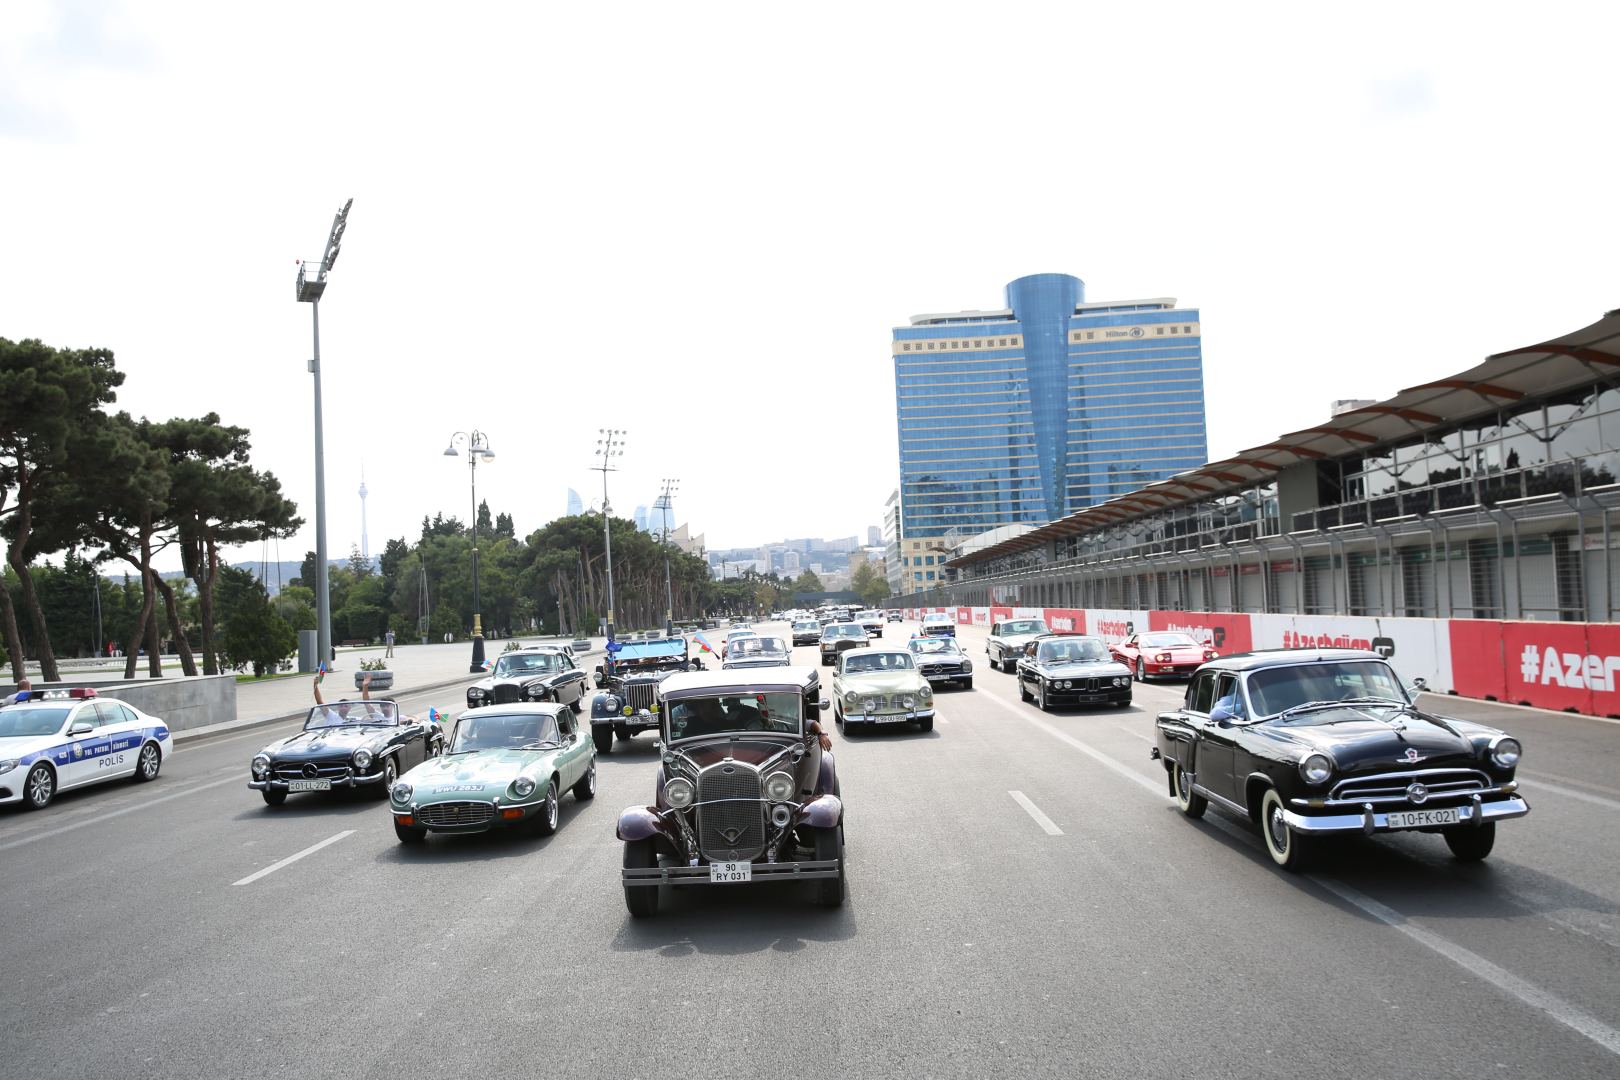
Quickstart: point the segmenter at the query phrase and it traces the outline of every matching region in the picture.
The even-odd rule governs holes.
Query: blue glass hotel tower
[[[902,534],[909,539],[970,536],[1006,525],[1038,525],[1207,462],[1199,313],[1164,299],[1087,304],[1082,280],[1069,275],[1040,273],[1007,284],[1005,309],[918,316],[893,332],[901,481]]]

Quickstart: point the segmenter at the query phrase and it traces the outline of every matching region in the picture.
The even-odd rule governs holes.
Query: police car
[[[163,761],[174,749],[169,725],[120,701],[97,697],[93,688],[21,691],[15,703],[0,709],[0,804],[20,802],[28,809],[45,808],[57,792],[128,776],[141,783],[156,778]]]

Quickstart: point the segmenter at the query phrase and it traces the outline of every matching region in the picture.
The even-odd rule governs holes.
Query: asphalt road
[[[941,693],[935,731],[834,738],[848,816],[849,900],[841,910],[818,910],[797,886],[705,887],[668,892],[657,919],[632,922],[623,906],[614,822],[621,807],[650,800],[655,751],[645,735],[600,760],[597,799],[563,802],[560,832],[542,840],[500,833],[399,846],[382,803],[350,796],[297,796],[273,810],[245,786],[249,758],[277,728],[184,745],[155,782],[70,792],[40,814],[0,809],[0,896],[7,922],[0,962],[0,1075],[7,1077],[442,1077],[478,1075],[657,1077],[1346,1077],[1620,1077],[1620,724],[1509,709],[1497,715],[1524,742],[1529,818],[1502,825],[1495,854],[1481,866],[1455,864],[1437,836],[1347,840],[1309,877],[1274,870],[1254,829],[1215,810],[1194,824],[1166,798],[1162,768],[1147,758],[1154,713],[1181,697],[1181,685],[1139,687],[1132,710],[1042,713],[1018,700],[1013,678],[978,664],[975,690]],[[454,689],[405,700],[408,708],[457,706]],[[982,661],[982,633],[967,627],[963,643]]]

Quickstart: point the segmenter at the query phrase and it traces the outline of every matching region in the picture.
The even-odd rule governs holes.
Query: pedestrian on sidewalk
[[[395,635],[393,630],[390,627],[385,634],[385,639],[386,649],[385,656],[390,658],[394,656]]]

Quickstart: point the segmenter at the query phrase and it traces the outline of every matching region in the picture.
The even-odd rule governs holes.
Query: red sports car
[[[1142,681],[1155,676],[1190,676],[1200,665],[1219,656],[1214,649],[1198,641],[1188,633],[1160,631],[1134,634],[1130,637],[1109,647],[1114,658],[1130,667],[1136,680]]]

